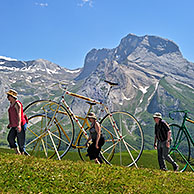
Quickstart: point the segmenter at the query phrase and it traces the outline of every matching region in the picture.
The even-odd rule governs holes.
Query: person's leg
[[[92,160],[96,158],[96,157],[94,153],[95,153],[95,146],[93,142],[92,145],[91,143],[87,150],[88,154],[88,155],[91,161]]]
[[[98,160],[100,163],[101,165],[103,162],[103,161],[100,154],[101,149],[105,142],[105,140],[103,136],[101,135],[98,145],[99,146],[99,150],[97,150],[98,156]]]
[[[95,160],[95,163],[100,164],[101,164],[99,160],[98,159],[97,157]]]
[[[100,162],[101,165],[103,162],[103,161],[99,153],[98,157],[98,161]]]
[[[26,125],[22,126],[21,132],[17,132],[17,140],[20,152],[22,153],[20,154],[24,154],[25,148],[25,135]]]
[[[163,151],[162,142],[158,141],[157,146],[158,159],[159,165],[161,170],[166,170],[166,166],[164,160]]]
[[[165,160],[165,151],[166,143],[165,142],[161,142],[162,154],[162,160],[163,170],[167,170],[167,168]]]
[[[179,167],[178,165],[172,158],[168,153],[169,152],[169,148],[166,146],[166,142],[165,141],[164,148],[164,156],[165,160],[169,162],[171,164],[172,164],[174,171],[177,171]]]
[[[15,127],[12,127],[9,132],[7,139],[9,143],[10,148],[13,148],[15,150],[16,154],[20,154],[20,152],[17,147],[17,145],[15,139],[17,135],[17,132]]]

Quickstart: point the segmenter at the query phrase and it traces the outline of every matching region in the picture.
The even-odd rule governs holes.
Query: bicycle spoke
[[[56,153],[59,160],[61,160],[61,158],[60,157],[55,143],[50,132],[51,131],[47,131],[49,132],[49,135],[51,139],[53,145]]]
[[[41,140],[43,147],[43,148],[46,158],[48,158],[48,156],[45,145],[43,139],[41,139]]]
[[[131,152],[128,147],[124,139],[123,138],[123,142],[132,160],[136,167],[137,169],[138,167]]]
[[[56,135],[51,132],[50,133],[59,140],[63,142],[67,145],[69,146],[71,144],[60,137]]]
[[[108,147],[104,150],[107,150],[106,154],[102,153],[103,157],[105,161],[108,154],[108,152],[112,152],[111,148],[115,149],[114,150],[114,156],[111,161],[107,161],[107,163],[112,164],[116,164],[125,166],[129,166],[134,165],[137,167],[137,162],[140,157],[143,150],[143,132],[140,125],[136,119],[130,114],[126,112],[114,112],[112,113],[107,115],[101,120],[102,134],[104,129],[108,130],[109,132],[114,138],[113,142],[108,143],[113,145],[112,146],[105,143],[106,144],[102,147],[106,146]],[[111,149],[106,149],[109,148]]]
[[[106,153],[111,149],[116,146],[119,142],[118,140],[117,142],[111,145],[104,150],[103,151],[102,153],[104,153],[102,154]]]
[[[133,150],[138,153],[138,150],[137,150],[127,142],[125,141],[126,144]]]

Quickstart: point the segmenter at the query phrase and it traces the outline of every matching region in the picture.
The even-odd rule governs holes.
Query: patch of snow
[[[134,88],[138,89],[137,86],[133,85]]]
[[[1,65],[5,64],[5,62],[0,62],[0,66]]]
[[[145,87],[141,86],[139,88],[140,92],[141,90],[143,94],[147,93],[147,89],[150,87],[148,86]]]
[[[153,93],[148,99],[148,104],[155,93],[158,87],[159,83],[159,81],[158,81],[155,86],[155,89]]]
[[[80,69],[76,70],[70,70],[66,69],[65,71],[68,73],[73,73],[71,74],[75,73],[79,73],[80,71]]]
[[[9,61],[19,61],[17,59],[9,58],[11,57],[0,56],[0,59],[3,59]]]
[[[120,104],[118,105],[121,105],[122,107],[123,103],[122,101],[118,103]]]
[[[143,94],[147,93],[147,89],[150,87],[148,86],[145,87],[141,86],[139,88],[140,92],[141,90]],[[141,104],[143,101],[144,95],[143,95],[140,100],[139,104]]]
[[[27,67],[22,68],[21,71],[25,71],[28,72],[26,71],[33,73],[34,71],[35,73],[37,69],[30,66],[30,67],[27,68]]]
[[[26,83],[27,82],[31,83],[31,80],[30,79],[26,79]]]
[[[57,74],[59,73],[55,70],[47,69],[48,74]]]
[[[13,67],[0,66],[0,70],[6,70],[15,71],[19,71],[21,69]]]
[[[121,96],[122,94],[122,100],[120,100],[119,105],[123,105],[123,100],[129,101],[130,99],[131,101],[131,98],[127,98],[122,92]]]

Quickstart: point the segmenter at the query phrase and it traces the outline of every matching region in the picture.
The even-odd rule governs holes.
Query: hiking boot
[[[162,168],[159,170],[166,171],[168,170],[166,168]]]

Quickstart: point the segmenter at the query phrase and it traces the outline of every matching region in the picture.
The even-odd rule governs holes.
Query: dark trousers
[[[177,166],[176,162],[174,161],[168,153],[169,149],[166,145],[166,141],[160,142],[162,141],[158,141],[157,145],[158,159],[159,164],[160,168],[160,169],[165,170],[167,169],[166,165],[165,160],[169,162],[171,164],[172,164],[173,167]]]
[[[18,145],[20,152],[24,152],[25,150],[25,131],[27,127],[27,124],[26,124],[22,126],[21,132],[18,132],[18,131],[16,127],[12,127],[9,132],[7,139],[9,143],[10,148],[17,148],[17,144],[18,142]],[[17,143],[16,143],[15,139],[16,139],[17,136]]]
[[[96,139],[94,139],[93,138],[92,143],[88,148],[87,153],[88,151],[88,155],[90,159],[91,160],[96,159],[96,158],[100,159],[100,155],[101,147],[104,145],[105,141],[103,136],[101,136],[99,141],[98,143],[99,149],[96,148]]]

